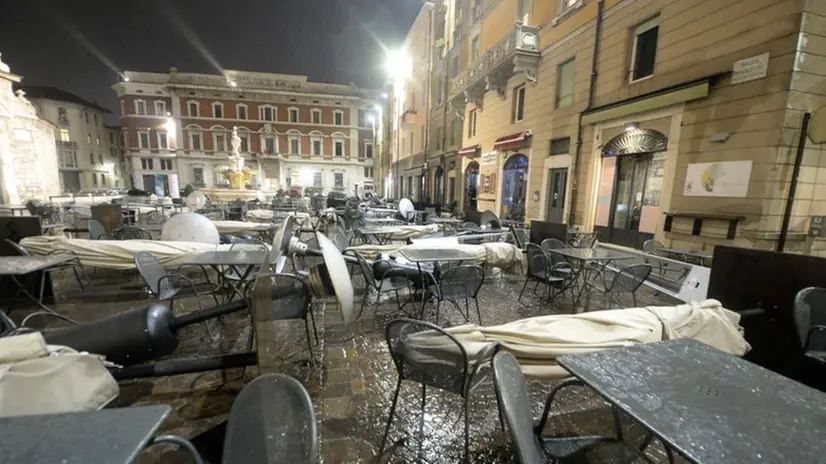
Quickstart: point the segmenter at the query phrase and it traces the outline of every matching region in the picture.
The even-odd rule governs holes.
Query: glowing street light
[[[408,54],[404,49],[389,51],[385,63],[385,70],[395,83],[400,83],[407,79],[412,75],[413,65],[412,60]]]

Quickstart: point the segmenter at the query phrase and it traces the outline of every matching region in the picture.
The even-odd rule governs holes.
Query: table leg
[[[16,284],[19,289],[12,301],[12,303],[16,300],[18,295],[22,293],[29,299],[41,308],[41,311],[67,321],[73,324],[78,324],[73,320],[68,318],[58,313],[45,305],[36,298],[24,288],[24,287],[15,276],[9,276],[12,281]]]

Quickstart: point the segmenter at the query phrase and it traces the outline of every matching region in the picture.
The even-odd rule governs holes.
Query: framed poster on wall
[[[744,161],[722,162],[688,164],[684,190],[684,196],[729,197],[747,197],[747,195],[753,161]]]

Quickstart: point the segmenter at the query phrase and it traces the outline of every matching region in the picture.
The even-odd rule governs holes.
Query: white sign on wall
[[[770,52],[757,56],[741,60],[734,63],[731,84],[738,84],[767,77]]]
[[[684,196],[733,197],[747,197],[751,171],[753,161],[743,161],[688,164],[684,192]]]
[[[498,153],[494,151],[495,152],[489,152],[482,155],[481,160],[481,165],[493,165],[497,164],[497,155]]]

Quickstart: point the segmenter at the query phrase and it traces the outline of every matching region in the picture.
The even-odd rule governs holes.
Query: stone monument
[[[13,93],[13,84],[21,82],[22,77],[11,73],[9,66],[0,60],[0,194],[4,204],[21,204],[31,199],[47,201],[49,196],[60,195],[60,180],[56,147],[55,126],[44,120],[39,119],[33,105],[25,98],[22,90]]]
[[[246,191],[246,182],[250,176],[250,171],[244,168],[245,161],[240,152],[241,139],[238,135],[237,126],[233,126],[232,137],[231,141],[232,151],[229,157],[230,163],[229,168],[224,174],[230,184],[230,190],[242,191]]]

